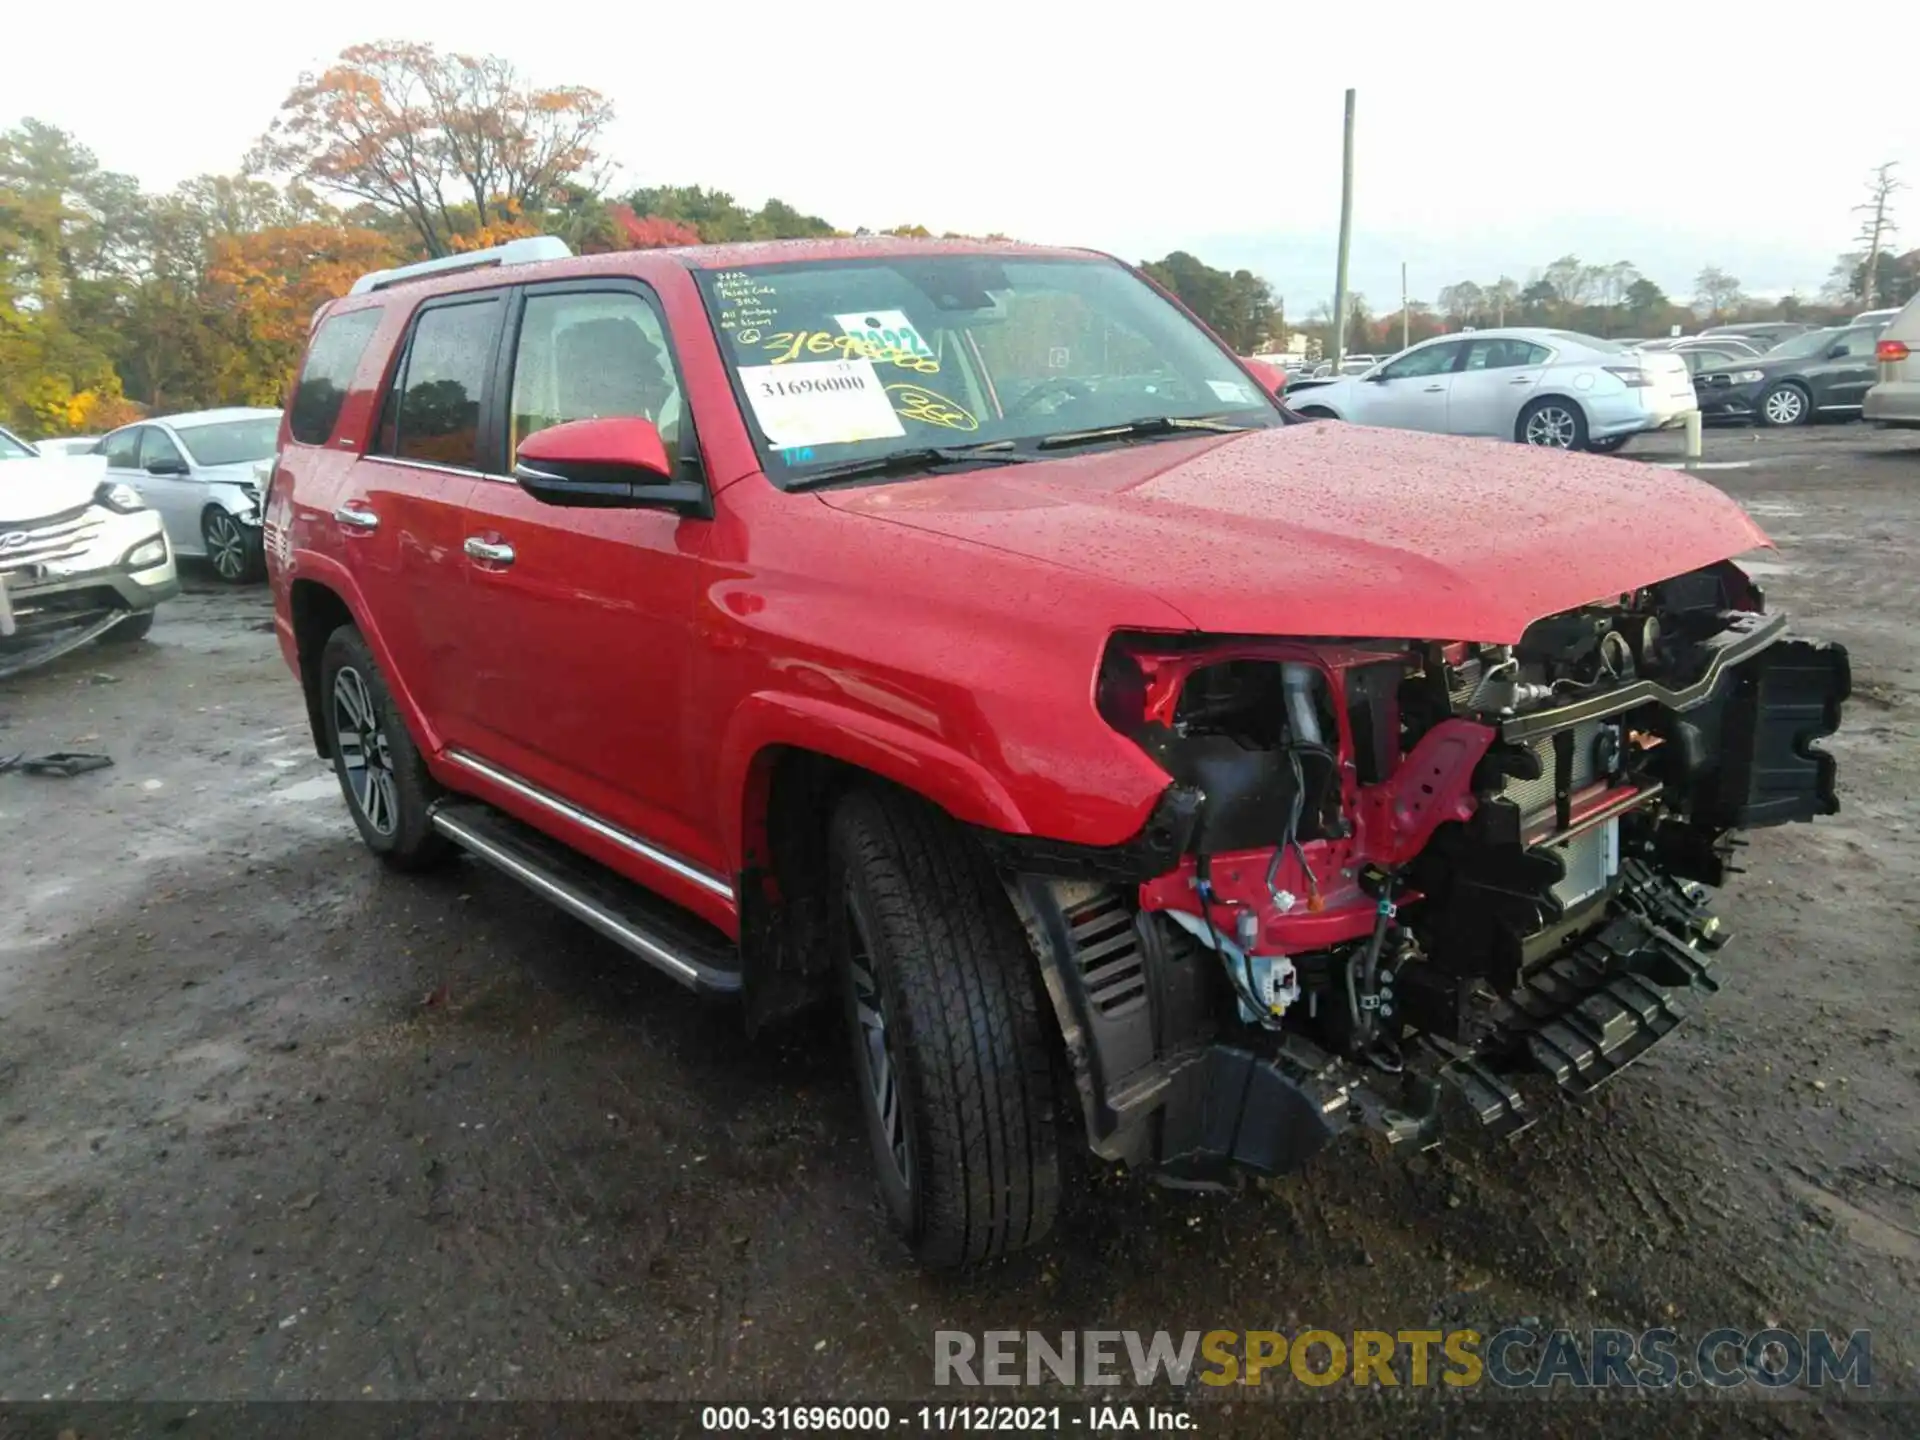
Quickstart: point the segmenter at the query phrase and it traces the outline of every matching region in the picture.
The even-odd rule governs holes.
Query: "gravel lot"
[[[964,1279],[923,1277],[882,1231],[840,1039],[822,1028],[748,1051],[735,1024],[497,876],[467,864],[427,879],[389,876],[360,848],[273,642],[265,594],[194,577],[142,646],[91,649],[0,688],[0,750],[104,749],[115,768],[69,781],[0,776],[0,1399],[466,1398],[895,1399],[931,1394],[934,1329],[1499,1327],[1527,1316],[1569,1326],[1871,1328],[1877,1390],[1912,1400],[1920,1388],[1920,862],[1920,439],[1834,426],[1783,433],[1709,432],[1707,477],[1739,498],[1780,544],[1757,564],[1775,605],[1853,650],[1856,695],[1837,740],[1844,812],[1831,822],[1761,833],[1721,910],[1736,938],[1699,1018],[1591,1104],[1556,1112],[1509,1146],[1463,1141],[1410,1160],[1351,1142],[1302,1175],[1227,1196],[1189,1195],[1107,1177],[1086,1187],[1048,1250]],[[1914,1412],[1860,1403],[1742,1410],[1742,1434],[1913,1433]],[[1408,1407],[1346,1388],[1345,1404],[1303,1407],[1376,1432],[1409,1424]],[[1660,1433],[1706,1433],[1729,1408],[1670,1399],[1634,1412]],[[1473,1412],[1483,1433],[1542,1434],[1543,1411],[1508,1403]],[[1620,463],[1677,457],[1678,441],[1657,436]]]

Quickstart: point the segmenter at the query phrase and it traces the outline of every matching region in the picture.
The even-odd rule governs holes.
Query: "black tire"
[[[265,572],[262,532],[258,528],[245,526],[227,510],[216,505],[207,507],[201,518],[204,551],[218,578],[230,584],[251,583],[264,578]]]
[[[154,623],[155,611],[149,610],[130,614],[99,637],[101,643],[119,644],[136,642],[145,639],[150,632]]]
[[[340,626],[328,638],[322,652],[318,682],[327,743],[349,810],[366,845],[392,867],[404,870],[425,869],[441,861],[453,850],[450,842],[430,825],[430,807],[441,794],[403,722],[364,638],[353,626]]]
[[[1575,402],[1560,396],[1548,396],[1531,402],[1520,412],[1514,438],[1520,443],[1539,447],[1578,451],[1588,447],[1588,431],[1584,410]]]
[[[1599,454],[1614,454],[1622,450],[1631,436],[1623,435],[1598,439],[1589,439],[1587,447],[1589,451]]]
[[[865,1119],[891,1222],[925,1265],[956,1266],[991,1259],[1036,1243],[1049,1231],[1058,1209],[1061,1187],[1051,1055],[1029,943],[987,855],[948,816],[919,799],[891,791],[857,790],[844,797],[832,818],[829,852],[829,941],[841,982]]]
[[[1810,396],[1805,388],[1793,382],[1783,382],[1770,387],[1761,397],[1755,413],[1760,424],[1770,427],[1781,428],[1810,423],[1813,412]]]

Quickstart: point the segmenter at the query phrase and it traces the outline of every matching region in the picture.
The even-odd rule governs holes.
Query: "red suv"
[[[1609,459],[1297,420],[1253,371],[1143,275],[1100,254],[1005,245],[854,239],[572,257],[553,239],[368,276],[317,317],[274,467],[265,524],[279,638],[367,846],[402,869],[469,851],[695,990],[738,994],[752,1031],[824,997],[844,1007],[883,1193],[901,1232],[928,1263],[964,1263],[1034,1242],[1055,1217],[1065,1127],[1103,1157],[1200,1185],[1295,1165],[1353,1125],[1426,1145],[1449,1114],[1506,1130],[1528,1122],[1527,1071],[1581,1093],[1608,1078],[1676,1024],[1677,993],[1710,988],[1720,934],[1701,886],[1721,884],[1736,831],[1834,812],[1834,763],[1812,743],[1836,728],[1849,672],[1840,647],[1793,637],[1730,557],[1767,542],[1736,504],[1694,479]]]

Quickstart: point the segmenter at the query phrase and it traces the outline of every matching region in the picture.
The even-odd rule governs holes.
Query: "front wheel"
[[[245,526],[228,511],[218,506],[210,506],[203,514],[202,527],[205,552],[219,578],[231,584],[245,583],[264,577],[264,555],[260,532]]]
[[[364,637],[349,624],[333,631],[323,649],[319,676],[320,696],[326,736],[338,779],[354,822],[368,848],[397,869],[423,869],[450,854],[451,843],[431,826],[431,808],[440,793],[401,718]]]
[[[1588,446],[1587,426],[1584,413],[1576,403],[1556,396],[1532,402],[1522,411],[1516,429],[1516,438],[1522,443],[1533,446],[1566,450],[1579,450]]]
[[[1764,423],[1775,428],[1805,424],[1811,413],[1811,405],[1806,392],[1796,385],[1789,383],[1775,386],[1761,398],[1759,413]]]
[[[857,790],[842,800],[831,821],[829,940],[841,980],[866,1124],[888,1216],[923,1263],[951,1267],[996,1257],[1038,1242],[1052,1226],[1061,1189],[1050,1050],[1042,1018],[1030,945],[987,855],[948,816],[918,798],[881,790]]]

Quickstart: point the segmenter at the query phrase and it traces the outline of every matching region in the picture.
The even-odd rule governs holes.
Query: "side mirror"
[[[1360,378],[1369,383],[1384,383],[1390,378],[1383,367],[1363,374]]]
[[[1826,353],[1826,358],[1831,359],[1843,358],[1848,352],[1848,346],[1843,342],[1832,345]]]
[[[176,458],[159,458],[146,462],[143,467],[146,473],[155,476],[176,476],[189,474],[189,467],[183,459]]]
[[[705,486],[698,481],[672,479],[672,467],[662,438],[652,421],[635,417],[608,417],[568,422],[534,433],[519,444],[513,478],[534,498],[551,505],[592,508],[657,508],[696,518],[712,518],[711,501]]]

